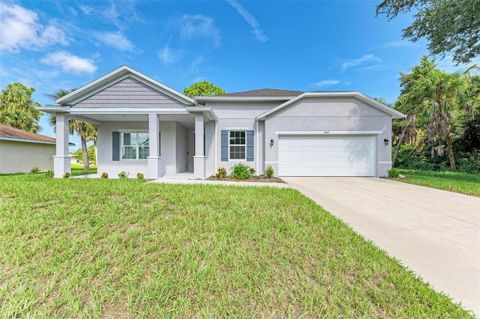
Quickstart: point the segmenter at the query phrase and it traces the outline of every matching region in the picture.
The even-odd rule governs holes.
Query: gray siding
[[[214,103],[207,103],[207,106],[212,108],[218,118],[216,134],[216,138],[218,142],[216,146],[216,169],[222,167],[230,171],[235,164],[241,163],[257,169],[257,158],[254,157],[254,161],[221,161],[221,131],[235,129],[254,130],[254,140],[255,148],[257,148],[257,144],[256,117],[280,104],[280,102],[256,102],[252,103],[230,102],[216,102]],[[213,159],[207,158],[207,162]]]
[[[113,84],[81,101],[74,105],[74,107],[91,108],[117,108],[121,107],[136,108],[151,108],[155,107],[176,108],[176,107],[181,108],[185,107],[182,103],[170,97],[131,77],[126,77],[126,78]]]

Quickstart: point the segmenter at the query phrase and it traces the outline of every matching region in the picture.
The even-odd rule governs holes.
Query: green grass
[[[96,166],[92,165],[90,165],[90,169],[86,172],[83,170],[83,166],[82,164],[72,163],[71,166],[71,175],[74,176],[78,175],[95,174],[97,173],[97,170]]]
[[[102,180],[48,179],[39,175],[0,176],[0,317],[133,317],[148,318],[157,317],[180,318],[203,317],[271,318],[284,317],[370,318],[374,317],[435,318],[470,318],[470,314],[451,302],[450,298],[433,290],[392,258],[298,192],[290,189],[228,187],[205,185],[173,185],[147,184],[133,180]]]
[[[474,174],[446,171],[429,171],[415,170],[399,169],[400,173],[407,178],[397,180],[404,182],[441,189],[480,197],[480,174]]]

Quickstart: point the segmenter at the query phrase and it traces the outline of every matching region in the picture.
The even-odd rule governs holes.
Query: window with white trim
[[[229,134],[229,159],[232,160],[246,160],[246,131],[230,131]]]
[[[149,139],[148,132],[122,132],[121,135],[121,159],[126,160],[146,159],[149,155]]]

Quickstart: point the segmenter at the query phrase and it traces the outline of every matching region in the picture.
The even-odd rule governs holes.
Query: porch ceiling
[[[88,115],[83,115],[82,118],[86,121],[91,120],[97,122],[148,122],[148,114],[90,114]],[[175,115],[160,115],[160,122],[167,121],[175,121],[188,128],[194,128],[194,114]]]

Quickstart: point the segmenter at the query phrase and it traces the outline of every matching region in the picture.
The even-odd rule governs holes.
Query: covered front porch
[[[214,114],[209,108],[201,107],[189,107],[181,109],[168,110],[116,109],[87,109],[60,107],[51,107],[42,110],[56,113],[57,123],[56,132],[57,136],[56,153],[54,157],[54,174],[58,179],[70,172],[69,141],[68,120],[75,119],[91,123],[97,127],[97,177],[106,172],[110,178],[116,178],[119,173],[124,173],[131,178],[135,178],[138,172],[144,174],[145,178],[154,179],[162,177],[187,176],[197,179],[203,179],[207,176],[206,161],[206,149],[214,148],[215,122],[216,118]]]

